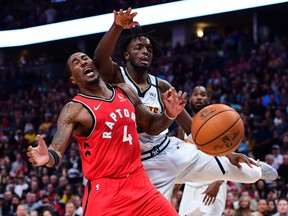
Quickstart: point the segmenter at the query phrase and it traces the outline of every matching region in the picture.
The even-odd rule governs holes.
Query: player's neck
[[[127,66],[126,69],[127,72],[133,80],[133,81],[139,85],[148,85],[147,76],[148,78],[148,70],[136,70],[135,68]]]

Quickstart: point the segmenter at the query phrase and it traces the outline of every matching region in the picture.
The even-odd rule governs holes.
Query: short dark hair
[[[65,77],[69,79],[71,77],[72,73],[72,71],[71,71],[68,63],[69,59],[70,58],[68,58],[65,64],[64,72],[65,76]]]
[[[130,33],[124,32],[120,37],[118,41],[117,49],[118,53],[123,61],[125,62],[125,59],[123,54],[127,51],[127,48],[131,41],[135,38],[145,37],[149,39],[152,46],[153,52],[153,61],[162,56],[163,53],[162,48],[162,43],[160,39],[153,36],[150,34],[155,31],[147,32],[143,32],[141,26],[139,25],[137,25],[130,29]]]

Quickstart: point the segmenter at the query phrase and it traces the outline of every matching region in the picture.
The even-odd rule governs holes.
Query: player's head
[[[92,59],[84,53],[80,52],[76,52],[69,57],[66,63],[65,70],[69,78],[72,83],[78,85],[79,87],[84,85],[87,84],[94,84],[99,82],[99,74],[94,63]]]
[[[154,37],[149,33],[144,33],[139,25],[131,28],[130,34],[126,34],[122,35],[119,41],[118,45],[120,54],[125,63],[130,65],[139,70],[147,70],[151,64],[154,60],[162,55],[161,43],[158,39]]]
[[[206,106],[210,104],[210,98],[208,94],[208,92],[206,88],[202,86],[196,86],[193,90],[191,95],[190,100],[191,107],[193,112],[196,113]]]

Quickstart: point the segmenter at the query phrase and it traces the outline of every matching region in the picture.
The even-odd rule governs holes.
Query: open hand
[[[177,91],[172,87],[171,86],[163,95],[163,102],[168,116],[172,118],[174,118],[183,111],[187,101],[186,100],[187,93],[185,92],[179,91],[177,94]]]
[[[124,28],[129,29],[133,27],[134,26],[140,24],[136,21],[133,21],[133,19],[137,14],[137,12],[135,12],[131,13],[132,10],[130,6],[125,13],[123,10],[124,9],[120,9],[118,13],[116,10],[113,11],[114,15],[114,21],[115,25],[122,26]]]
[[[37,135],[38,142],[38,146],[36,147],[29,146],[27,149],[27,151],[28,161],[34,166],[41,166],[46,164],[49,160],[49,155],[47,146],[41,135]]]
[[[229,160],[231,164],[232,164],[239,168],[241,171],[242,167],[240,163],[246,163],[250,168],[254,168],[253,167],[252,165],[260,167],[258,166],[260,166],[256,161],[251,158],[247,157],[245,154],[233,152],[229,154],[228,153],[227,157]]]

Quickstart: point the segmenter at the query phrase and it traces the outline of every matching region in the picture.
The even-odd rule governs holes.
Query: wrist
[[[166,110],[165,109],[164,113],[166,117],[170,120],[175,120],[177,116],[177,115],[174,117],[172,117],[168,115]]]
[[[45,166],[48,164],[50,164],[48,163],[52,160],[50,159],[51,157],[49,151],[48,152],[48,161],[44,164],[42,165]]]

